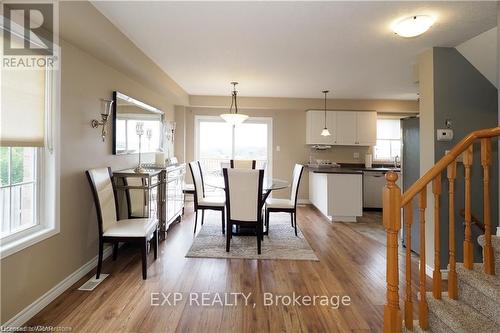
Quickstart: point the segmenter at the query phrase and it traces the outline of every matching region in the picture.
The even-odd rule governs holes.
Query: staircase
[[[492,243],[495,254],[496,262],[496,270],[497,276],[484,274],[484,269],[483,264],[474,264],[472,270],[468,270],[461,263],[457,264],[458,290],[459,295],[458,300],[453,300],[448,297],[447,293],[443,293],[441,300],[434,299],[431,293],[427,293],[427,297],[429,309],[429,329],[425,331],[420,328],[418,321],[414,321],[413,326],[413,332],[434,332],[444,333],[453,332],[496,333],[500,332],[500,277],[498,274],[500,270],[500,237],[492,236]],[[480,236],[478,242],[484,246],[484,236]],[[402,327],[404,332],[410,332],[406,327]]]
[[[386,304],[384,308],[384,333],[415,332],[464,332],[478,333],[489,332],[500,333],[500,238],[492,235],[490,184],[490,168],[492,160],[492,140],[500,136],[500,127],[474,131],[464,138],[403,194],[396,183],[398,177],[396,173],[390,171],[386,175],[387,184],[383,192],[383,221],[387,235],[387,281]],[[463,164],[463,177],[458,180],[464,183],[464,213],[465,227],[463,247],[463,263],[456,263],[456,239],[455,234],[456,218],[455,185],[457,177],[457,164],[460,156]],[[427,188],[432,188],[434,215],[434,263],[431,292],[426,290],[426,241],[425,212],[427,208]],[[412,285],[411,242],[411,226],[413,222],[413,200],[418,198],[419,220],[420,253],[419,262],[418,300],[413,300]],[[473,251],[471,201],[482,199],[483,208],[484,234],[477,239],[483,249],[482,263],[474,263]],[[476,142],[480,143],[483,196],[471,198],[471,174],[474,152],[474,146]],[[400,306],[399,259],[399,235],[402,228],[405,228],[405,278],[403,311]],[[440,243],[447,240],[449,251],[447,291],[442,288]],[[448,221],[441,221],[441,195],[448,195]],[[441,177],[447,178],[447,193],[442,193]],[[441,226],[443,222],[448,228],[448,233],[441,235]],[[418,320],[413,320],[414,307],[418,309]],[[406,212],[403,223],[401,222],[402,211]]]

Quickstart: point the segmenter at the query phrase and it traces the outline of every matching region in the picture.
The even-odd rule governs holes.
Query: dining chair
[[[146,208],[146,191],[142,189],[132,189],[126,188],[125,193],[126,200],[127,204],[128,217],[129,219],[138,218],[144,218],[148,217],[148,212]],[[140,187],[144,186],[143,178],[137,177],[123,177],[124,186],[129,186]]]
[[[296,237],[297,235],[296,209],[297,205],[298,191],[303,170],[303,165],[295,164],[292,177],[292,183],[291,190],[290,199],[285,199],[269,198],[266,200],[265,211],[266,216],[265,219],[266,226],[266,230],[269,230],[269,217],[271,212],[285,212],[291,214],[291,223],[295,230]]]
[[[186,196],[189,195],[195,195],[195,191],[194,184],[183,184],[183,189],[182,187],[183,195],[183,202],[182,215],[184,215],[185,208],[186,204]]]
[[[225,205],[225,199],[220,197],[205,197],[204,185],[200,162],[194,161],[189,163],[190,170],[194,184],[194,191],[195,189],[194,200],[195,219],[194,228],[194,234],[196,234],[197,223],[198,219],[198,211],[201,210],[201,225],[203,225],[204,219],[204,214],[205,210],[212,210],[221,212],[222,225],[222,233],[225,234],[225,217],[224,213]]]
[[[255,228],[257,239],[257,252],[261,255],[261,242],[263,235],[263,222],[262,215],[263,199],[262,195],[264,171],[260,170],[225,169],[223,171],[226,199],[227,228],[226,239],[226,252],[229,252],[233,225]]]
[[[256,160],[235,160],[231,159],[230,162],[230,167],[233,169],[255,169],[256,165]]]
[[[148,242],[153,242],[152,246],[154,251],[154,259],[157,259],[158,249],[158,223],[157,219],[152,217],[118,220],[118,207],[115,187],[112,181],[112,173],[111,168],[102,168],[87,170],[86,175],[91,188],[96,208],[99,236],[99,244],[98,263],[96,277],[98,280],[102,271],[103,251],[104,243],[113,243],[113,260],[117,258],[119,242],[130,242],[139,243],[141,247],[142,261],[142,273],[143,279],[147,279],[147,254]]]

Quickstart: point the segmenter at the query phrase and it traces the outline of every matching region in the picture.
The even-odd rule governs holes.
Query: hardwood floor
[[[385,245],[358,232],[345,223],[330,224],[313,208],[306,206],[298,208],[298,225],[321,261],[213,259],[184,258],[192,243],[194,214],[191,207],[187,207],[183,222],[172,227],[166,240],[160,243],[158,260],[152,262],[153,254],[149,255],[148,280],[142,280],[140,250],[129,247],[122,248],[116,261],[106,260],[103,266],[103,272],[112,274],[92,292],[75,290],[93,274],[85,277],[29,321],[28,325],[70,326],[73,332],[311,332],[381,332],[383,323],[383,305],[385,301]],[[265,306],[263,296],[265,292],[276,295],[303,295],[350,296],[350,305],[335,309],[330,306],[289,306],[283,305]],[[198,306],[189,302],[190,292],[199,295],[206,292],[215,298],[215,293],[236,292],[251,294],[248,307],[244,305],[244,297],[238,297],[238,306]],[[182,293],[183,300],[174,305],[152,306],[151,293],[176,293]],[[413,293],[417,290],[417,264],[413,262]],[[402,271],[405,263],[400,261]],[[399,290],[402,297],[404,288]],[[169,300],[173,303],[172,295]]]

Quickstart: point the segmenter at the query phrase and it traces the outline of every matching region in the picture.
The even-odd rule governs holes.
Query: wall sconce
[[[112,110],[112,106],[114,102],[113,100],[109,100],[101,99],[101,104],[104,112],[101,113],[101,121],[96,120],[98,119],[93,119],[91,122],[91,127],[93,128],[97,128],[102,125],[102,130],[101,134],[103,142],[105,141],[106,133],[106,125]]]
[[[169,128],[167,130],[167,141],[171,141],[173,145],[175,136],[176,122],[171,121],[173,122],[169,122]]]

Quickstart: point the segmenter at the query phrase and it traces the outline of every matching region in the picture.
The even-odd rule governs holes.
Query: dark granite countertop
[[[400,172],[400,169],[391,168],[387,166],[377,166],[370,168],[366,168],[363,166],[352,165],[346,166],[341,165],[341,167],[321,167],[307,166],[308,170],[315,173],[324,173],[347,174],[363,174],[366,170],[367,172],[371,171],[376,172],[386,172],[391,171]]]

